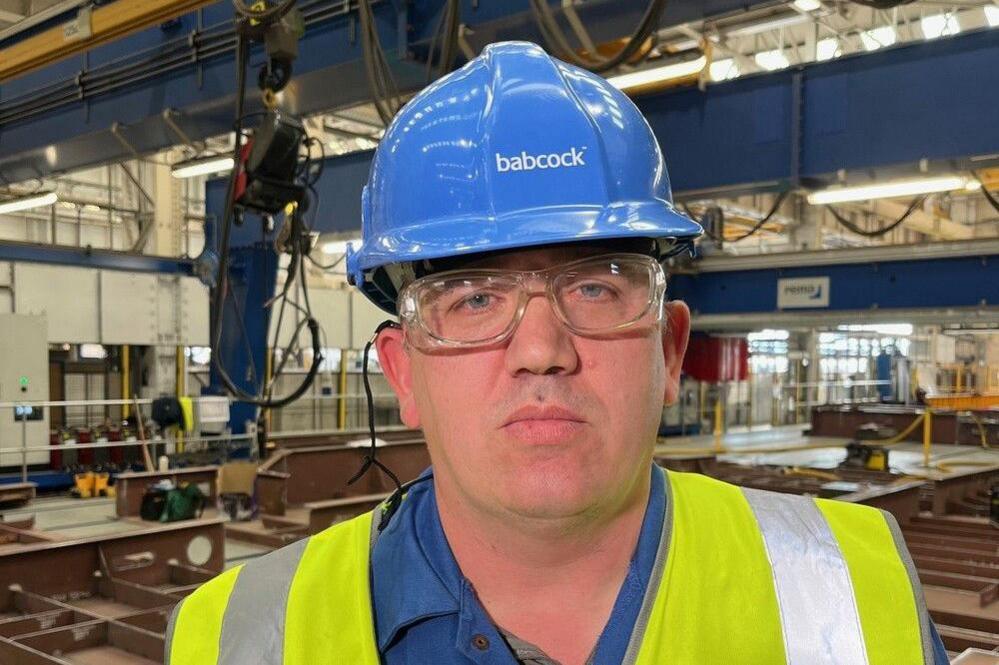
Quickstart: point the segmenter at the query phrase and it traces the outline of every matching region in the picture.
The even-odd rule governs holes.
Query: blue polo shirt
[[[431,654],[435,665],[518,665],[518,660],[486,613],[469,581],[463,576],[447,542],[438,514],[431,470],[427,470],[410,489],[405,500],[377,541],[371,555],[372,591],[378,648],[384,665],[426,665]],[[651,470],[651,490],[637,546],[608,621],[591,656],[590,665],[618,665],[622,662],[653,568],[666,507],[664,476],[654,465]],[[939,637],[933,629],[935,665],[946,665],[948,661]]]

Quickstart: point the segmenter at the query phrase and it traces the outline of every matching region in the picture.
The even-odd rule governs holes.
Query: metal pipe
[[[340,430],[346,430],[346,418],[347,414],[346,409],[347,371],[347,359],[348,349],[340,349],[340,359],[338,389],[338,405],[337,428]]]
[[[931,449],[932,415],[932,410],[927,406],[924,413],[923,432],[923,466],[928,469],[930,465]]]
[[[136,440],[137,441],[122,441],[79,444],[64,444],[53,446],[31,446],[23,448],[24,451],[31,451],[78,450],[85,449],[141,446],[144,442]],[[252,440],[254,435],[230,435],[225,437],[205,437],[188,439],[188,442],[194,443],[201,442],[221,441],[228,442],[242,440]],[[152,445],[167,444],[170,440],[163,438],[147,439],[145,445]]]
[[[129,419],[131,403],[127,398],[131,394],[130,377],[130,346],[126,344],[121,346],[122,366],[122,379],[121,386],[122,400],[126,402],[122,407],[122,420]]]

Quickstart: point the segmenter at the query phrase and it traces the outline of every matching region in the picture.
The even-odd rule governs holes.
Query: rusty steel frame
[[[255,487],[260,516],[251,522],[233,522],[226,525],[227,537],[271,548],[279,547],[309,535],[317,533],[334,524],[372,509],[395,489],[393,482],[382,470],[374,466],[353,485],[346,484],[361,466],[370,449],[346,446],[339,443],[321,446],[289,446],[279,448],[257,471]],[[423,439],[413,440],[411,433],[378,447],[377,457],[404,482],[416,478],[431,462]]]
[[[812,408],[810,435],[815,436],[852,438],[861,426],[873,423],[901,432],[919,416],[924,407],[918,406],[870,405],[820,406]],[[931,422],[931,439],[934,444],[951,444],[981,446],[981,436],[978,425],[973,420],[962,417],[955,411],[934,411]],[[985,430],[987,443],[999,441],[999,423],[987,418],[981,425]],[[918,427],[904,439],[913,442],[922,442],[923,432],[922,427]]]
[[[70,665],[75,657],[63,655],[77,653],[102,662],[162,661],[167,620],[175,603],[222,570],[224,562],[224,532],[221,519],[202,519],[155,526],[118,535],[59,541],[57,534],[46,534],[47,541],[36,540],[29,521],[16,525],[4,525],[11,531],[23,530],[25,537],[0,545],[0,662],[22,665]],[[188,559],[189,549],[198,538],[211,547],[206,560],[199,566]]]
[[[214,507],[217,497],[218,466],[201,466],[161,471],[131,472],[118,474],[115,481],[116,493],[116,513],[119,518],[139,516],[143,496],[151,487],[164,480],[169,480],[178,486],[184,483],[191,483],[200,486],[206,496],[206,504]]]

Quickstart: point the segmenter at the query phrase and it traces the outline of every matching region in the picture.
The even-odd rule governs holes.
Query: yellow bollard
[[[722,430],[723,424],[721,396],[715,401],[714,438],[714,450],[717,454],[723,451],[722,440]]]
[[[930,465],[931,449],[931,445],[932,417],[930,408],[926,407],[924,414],[923,441],[923,449],[924,467],[928,469]]]

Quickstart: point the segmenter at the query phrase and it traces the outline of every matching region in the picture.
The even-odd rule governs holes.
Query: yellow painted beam
[[[999,406],[999,393],[993,393],[991,394],[970,394],[927,397],[925,402],[935,409],[968,410],[985,410]]]
[[[119,0],[108,5],[93,9],[90,15],[90,25],[89,36],[79,37],[88,32],[76,30],[77,18],[63,24],[22,40],[0,51],[0,82],[4,82],[148,27],[158,24],[209,4],[213,0]]]

